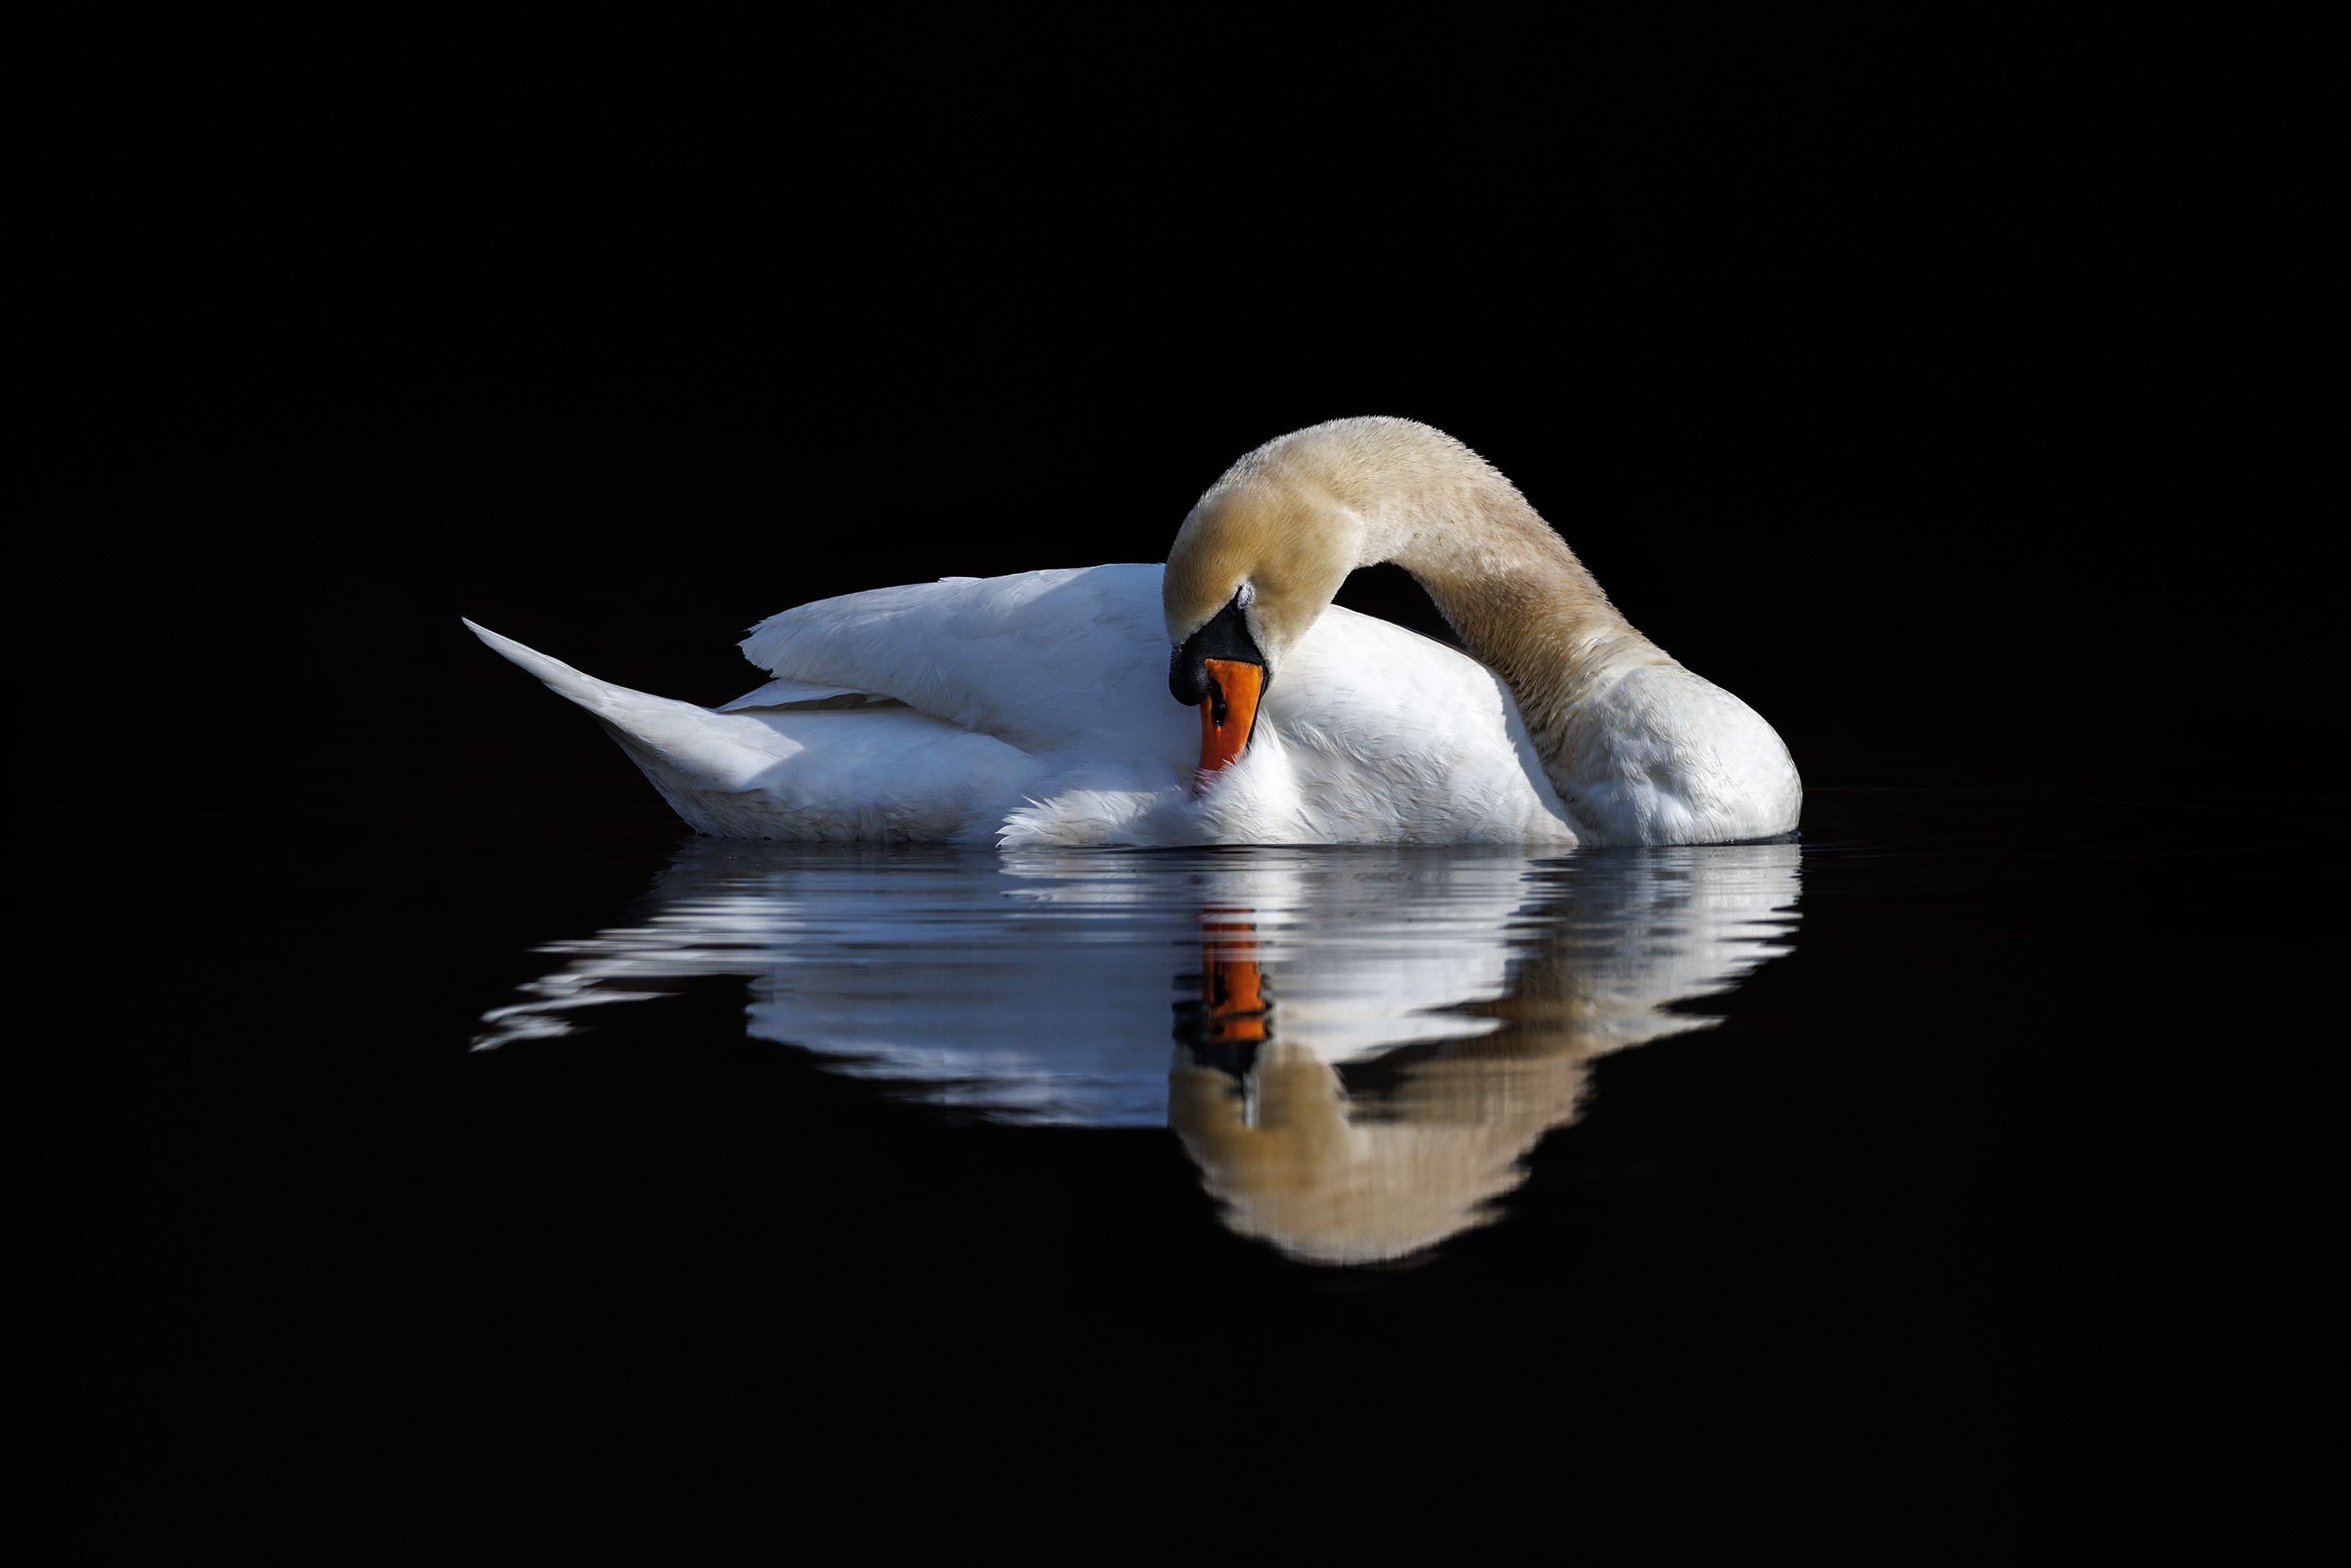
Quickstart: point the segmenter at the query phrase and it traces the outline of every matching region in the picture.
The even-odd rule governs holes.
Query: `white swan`
[[[1242,457],[1185,519],[1165,566],[1114,565],[891,588],[802,605],[762,622],[741,645],[775,680],[715,711],[613,686],[466,622],[489,645],[597,716],[690,825],[718,836],[1043,844],[1257,842],[1705,843],[1773,837],[1797,826],[1802,785],[1783,743],[1760,716],[1640,636],[1509,480],[1449,435],[1410,421],[1365,417],[1314,425]],[[1426,587],[1474,657],[1330,602],[1349,571],[1383,560],[1398,562]]]

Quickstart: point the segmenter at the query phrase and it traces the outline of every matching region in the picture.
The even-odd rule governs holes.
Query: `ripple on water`
[[[1802,845],[1779,843],[1533,857],[1498,850],[1308,849],[1179,852],[875,850],[695,840],[674,852],[630,922],[544,946],[549,967],[483,1019],[475,1049],[556,1049],[612,1009],[660,997],[696,976],[746,980],[747,1035],[809,1051],[832,1071],[884,1083],[904,1095],[1012,1123],[1174,1128],[1233,1229],[1317,1262],[1365,1262],[1409,1256],[1489,1218],[1538,1138],[1577,1116],[1593,1058],[1714,1024],[1683,1004],[1728,992],[1795,941]]]

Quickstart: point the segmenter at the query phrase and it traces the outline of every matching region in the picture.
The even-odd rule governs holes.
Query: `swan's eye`
[[[1237,607],[1245,610],[1254,601],[1255,592],[1253,585],[1245,580],[1238,587],[1232,601]]]

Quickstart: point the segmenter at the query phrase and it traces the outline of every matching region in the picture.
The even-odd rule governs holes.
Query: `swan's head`
[[[1202,774],[1236,761],[1248,744],[1260,699],[1288,654],[1329,605],[1342,582],[1360,562],[1365,528],[1354,514],[1321,489],[1279,474],[1248,471],[1246,462],[1210,490],[1187,517],[1169,552],[1163,580],[1163,608],[1172,645],[1169,688],[1178,701],[1202,708]]]

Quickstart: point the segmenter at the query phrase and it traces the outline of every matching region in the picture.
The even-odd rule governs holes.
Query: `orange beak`
[[[1209,658],[1203,661],[1208,682],[1207,696],[1199,706],[1202,727],[1202,746],[1198,771],[1201,779],[1238,760],[1251,736],[1264,684],[1265,670],[1261,665],[1243,661]]]

